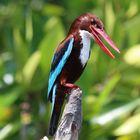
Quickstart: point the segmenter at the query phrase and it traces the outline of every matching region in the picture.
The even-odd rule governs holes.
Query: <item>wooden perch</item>
[[[78,140],[79,133],[80,131],[82,120],[82,109],[81,105],[82,97],[82,92],[78,87],[77,89],[73,89],[71,92],[70,94],[69,92],[68,100],[65,106],[63,114],[59,125],[55,136],[55,140]]]
[[[64,111],[57,130],[56,133],[54,140],[78,140],[78,138],[82,122],[82,107],[81,103],[82,99],[82,92],[78,87],[77,89],[73,89],[69,94],[67,102],[65,106]],[[42,140],[50,140],[46,137],[48,136],[44,136]]]

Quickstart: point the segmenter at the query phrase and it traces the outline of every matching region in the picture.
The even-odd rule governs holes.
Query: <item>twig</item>
[[[81,126],[82,120],[82,109],[81,104],[82,98],[81,100],[82,96],[82,92],[78,87],[77,89],[73,89],[69,94],[68,101],[65,106],[63,114],[59,125],[55,136],[55,140],[78,140],[78,138]]]

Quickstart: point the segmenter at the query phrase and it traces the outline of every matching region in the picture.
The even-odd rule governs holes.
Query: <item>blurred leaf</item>
[[[0,96],[0,104],[1,108],[3,106],[9,106],[16,101],[16,100],[20,95],[20,94],[22,91],[23,90],[19,87],[15,87],[11,89],[12,88],[10,88],[5,91],[6,92],[2,94],[2,90]]]
[[[23,65],[27,59],[28,58],[28,54],[27,47],[26,48],[25,43],[23,39],[19,29],[18,28],[14,28],[13,32],[14,42],[14,53],[15,61],[17,62],[18,66],[18,70],[21,70]]]
[[[30,58],[28,60],[23,69],[23,78],[25,85],[29,85],[30,84],[32,79],[39,64],[41,56],[39,51],[35,51],[37,52],[34,52]]]
[[[1,90],[0,99],[0,112],[2,112],[1,116],[0,114],[0,119],[1,123],[6,120],[10,118],[12,114],[13,111],[12,104],[14,104],[16,100],[20,97],[22,92],[22,88],[20,87],[16,87],[18,86],[11,88],[9,88],[6,90],[2,92]]]
[[[31,43],[30,42],[32,41],[33,35],[33,30],[32,19],[32,15],[31,10],[28,10],[26,14],[26,38],[27,42]]]
[[[126,135],[118,137],[116,140],[138,140],[140,138],[136,136],[138,135],[130,134],[132,135]]]
[[[17,134],[15,133],[19,130],[20,126],[20,123],[18,122],[14,123],[6,123],[8,124],[4,126],[0,131],[0,140],[11,139],[11,135],[13,134]]]
[[[140,60],[139,62],[140,58],[140,44],[133,46],[129,49],[128,49],[124,55],[124,59],[128,64],[140,67]]]
[[[6,107],[8,106],[0,106],[0,112],[2,112],[2,114],[0,116],[0,127],[4,125],[5,125],[5,124],[7,121],[8,120],[12,117],[13,113],[13,108],[10,106]]]
[[[138,99],[136,100],[131,102],[118,108],[116,108],[108,112],[106,112],[106,113],[99,116],[95,117],[91,120],[91,123],[96,124],[102,125],[106,125],[108,123],[114,122],[116,120],[120,119],[125,116],[128,116],[132,110],[133,110],[137,107],[140,106],[140,99]]]
[[[88,95],[90,92],[90,88],[92,84],[93,78],[93,68],[92,64],[88,64],[85,71],[83,73],[79,80],[75,83],[80,86],[83,91],[84,95],[84,96],[88,96]],[[89,82],[86,82],[87,81]]]
[[[57,47],[60,42],[64,37],[64,31],[61,21],[60,22],[59,18],[52,17],[49,21],[47,21],[45,28],[50,30],[46,33],[46,35],[42,40],[39,45],[39,49],[41,53],[41,65],[44,72],[45,73],[49,71],[51,63],[55,48]],[[53,23],[54,24],[49,24],[49,23]]]
[[[130,85],[139,85],[140,83],[140,77],[139,72],[134,72],[134,69],[132,73],[125,73],[123,79],[122,77],[122,81]]]
[[[113,90],[120,79],[122,77],[118,74],[116,74],[110,79],[109,79],[105,86],[103,90],[100,94],[96,101],[95,105],[94,106],[94,111],[97,115],[98,111],[99,113],[104,104],[108,101],[109,95],[110,95],[112,90]]]
[[[4,128],[0,130],[0,140],[4,140],[9,134],[12,130],[13,129],[13,125],[11,124],[7,124]]]
[[[106,4],[105,7],[106,5],[105,9],[106,21],[106,28],[109,34],[112,34],[114,27],[115,20],[115,16],[111,2],[107,1],[106,0]],[[108,21],[108,19],[109,19],[109,20]]]
[[[120,127],[116,129],[114,133],[115,133],[116,136],[125,135],[126,135],[137,132],[140,130],[140,114],[137,114],[131,117],[123,123]]]
[[[126,17],[130,17],[129,18],[134,16],[138,11],[138,5],[136,1],[131,1],[130,7],[129,8],[126,14],[128,16]]]
[[[130,37],[129,38],[129,40],[127,41],[131,47],[133,44],[138,44],[139,42],[140,31],[138,30],[140,23],[140,14],[137,15],[133,18],[130,19],[125,22],[124,27],[124,28],[126,32],[126,36]]]
[[[64,13],[64,9],[61,7],[57,5],[51,4],[47,3],[49,4],[45,4],[42,11],[44,15],[62,15]]]

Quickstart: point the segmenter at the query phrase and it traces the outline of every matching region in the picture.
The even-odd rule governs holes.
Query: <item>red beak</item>
[[[91,29],[93,37],[96,42],[106,54],[108,54],[111,58],[115,58],[115,57],[103,43],[101,39],[101,37],[116,51],[119,53],[121,52],[119,50],[114,43],[103,29],[101,29],[91,26]]]

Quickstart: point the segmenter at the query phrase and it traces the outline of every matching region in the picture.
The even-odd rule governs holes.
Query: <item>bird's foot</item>
[[[74,84],[69,83],[65,83],[64,86],[65,87],[73,89],[74,88],[79,88],[79,86]]]
[[[70,91],[77,88],[79,88],[79,86],[71,83],[66,83],[63,85],[66,91],[66,93],[72,92]]]

